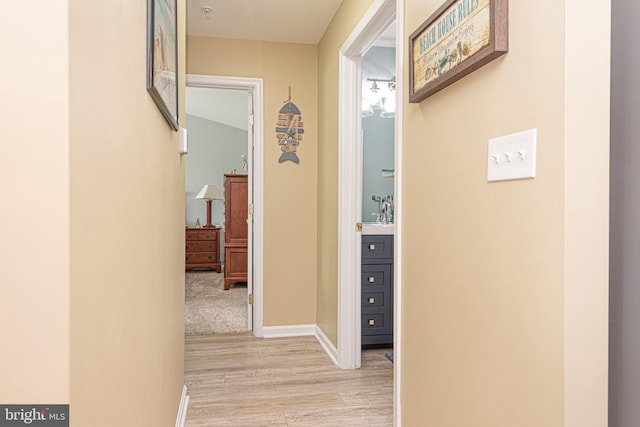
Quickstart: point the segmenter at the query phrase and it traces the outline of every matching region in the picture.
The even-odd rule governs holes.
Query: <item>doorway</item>
[[[339,232],[338,301],[338,365],[344,369],[355,369],[361,367],[361,268],[361,236],[356,227],[362,216],[362,179],[360,143],[353,143],[362,141],[361,115],[362,111],[362,57],[395,20],[396,26],[396,89],[395,164],[394,195],[395,201],[394,278],[393,304],[394,342],[394,423],[399,426],[400,414],[401,327],[402,285],[401,251],[402,227],[402,169],[402,110],[404,42],[404,5],[402,0],[376,0],[340,50],[339,65],[340,69],[339,112]]]
[[[253,335],[261,338],[263,334],[262,282],[263,272],[263,158],[262,150],[263,88],[262,79],[257,79],[196,75],[186,75],[186,88],[222,89],[241,92],[247,95],[247,136],[246,165],[248,204],[247,274],[247,323]],[[237,159],[239,163],[236,173],[240,174],[244,173],[242,159]]]

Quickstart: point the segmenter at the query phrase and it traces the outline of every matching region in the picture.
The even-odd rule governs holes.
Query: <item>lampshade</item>
[[[219,188],[215,185],[204,185],[200,191],[195,197],[195,199],[218,200],[223,200],[224,198]]]

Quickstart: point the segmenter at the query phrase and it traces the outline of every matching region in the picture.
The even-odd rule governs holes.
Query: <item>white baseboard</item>
[[[308,325],[269,326],[263,327],[263,338],[267,339],[272,338],[292,337],[301,336],[314,336],[335,364],[338,365],[338,353],[336,348],[320,328],[314,324],[310,324]]]
[[[300,336],[315,336],[315,331],[316,325],[290,325],[286,326],[263,326],[263,336],[265,339],[270,338],[291,337]]]
[[[338,354],[337,349],[329,339],[324,333],[319,326],[315,325],[315,337],[332,360],[336,366],[339,366],[338,361]]]
[[[189,397],[187,394],[187,389],[186,384],[183,388],[175,426],[178,427],[184,427],[186,422],[187,410],[188,412]]]

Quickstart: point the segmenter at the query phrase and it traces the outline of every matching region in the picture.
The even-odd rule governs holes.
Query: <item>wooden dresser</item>
[[[185,270],[199,268],[215,269],[219,274],[221,272],[220,253],[220,227],[205,228],[187,227],[185,233],[186,240],[185,261]]]
[[[248,262],[247,253],[248,231],[248,184],[247,175],[235,175],[227,174],[225,178],[225,255],[224,282],[224,289],[228,290],[231,284],[237,282],[247,282],[247,274]]]

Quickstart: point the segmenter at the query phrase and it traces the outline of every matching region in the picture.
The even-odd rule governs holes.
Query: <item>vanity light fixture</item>
[[[363,94],[362,105],[362,117],[370,117],[374,115],[374,111],[379,111],[380,117],[387,118],[391,118],[395,117],[396,87],[395,77],[388,79],[376,79],[370,78],[366,80],[372,83],[367,96]],[[380,85],[377,83],[387,83],[387,85]]]

